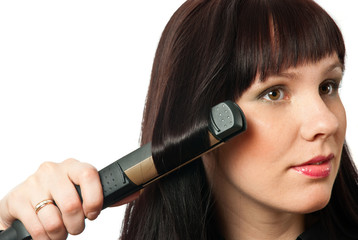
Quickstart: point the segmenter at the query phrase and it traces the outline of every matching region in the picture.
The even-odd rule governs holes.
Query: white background
[[[37,169],[40,164],[45,161],[59,162],[67,158],[72,157],[92,164],[99,169],[138,147],[141,118],[153,57],[161,32],[172,14],[184,0],[94,1],[24,1],[0,1],[0,162],[0,198]],[[356,70],[358,66],[357,31],[358,18],[356,11],[355,0],[319,0],[318,2],[331,14],[341,28],[346,40],[347,52],[346,71],[341,91],[342,97],[346,107],[348,120],[347,138],[355,158],[358,159],[358,140],[357,91],[358,87]],[[87,227],[83,234],[68,239],[118,239],[124,207],[105,209],[95,222],[86,221]]]

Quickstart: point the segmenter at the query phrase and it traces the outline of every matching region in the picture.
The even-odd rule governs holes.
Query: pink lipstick
[[[313,178],[324,178],[329,176],[331,170],[332,164],[331,166],[331,161],[334,157],[334,154],[331,154],[327,156],[318,156],[314,158],[309,161],[297,166],[292,167],[293,169],[299,173],[307,176]]]

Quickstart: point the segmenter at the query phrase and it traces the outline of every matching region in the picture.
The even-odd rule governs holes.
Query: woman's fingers
[[[93,220],[97,217],[102,209],[103,203],[103,196],[102,187],[97,169],[90,165],[78,164],[74,164],[70,170],[68,174],[69,178],[76,184],[81,186],[81,193],[83,201],[83,210],[85,215],[88,219]],[[85,170],[83,169],[85,166]]]
[[[46,240],[51,239],[46,230],[40,219],[38,217],[30,204],[28,202],[28,206],[24,206],[24,210],[21,213],[21,220],[27,230],[34,240]]]
[[[92,220],[97,217],[102,208],[103,202],[102,188],[97,170],[92,166],[73,159],[69,159],[61,163],[54,163],[48,162],[41,165],[37,171],[24,182],[18,186],[0,201],[0,228],[4,229],[10,226],[15,219],[21,220],[31,235],[35,240],[50,239],[66,239],[68,234],[76,235],[82,232],[85,226],[84,221],[86,217]],[[74,185],[80,185],[83,199],[83,205]],[[41,207],[36,210],[39,203],[46,203]],[[47,203],[45,200],[53,200],[54,202]]]
[[[73,235],[77,235],[83,231],[85,226],[84,220],[85,218],[81,202],[79,197],[73,185],[74,184],[67,179],[62,181],[61,186],[58,186],[59,184],[52,186],[57,189],[52,192],[52,196],[55,200],[62,217],[63,224],[69,233]]]
[[[61,214],[58,208],[53,204],[47,204],[37,212],[37,216],[40,221],[45,233],[49,238],[50,239],[66,239],[68,234],[68,232],[66,228],[63,223]],[[33,235],[32,237],[36,239]]]
[[[21,184],[7,194],[0,202],[0,217],[3,227],[2,229],[5,229],[11,226],[12,222],[16,219],[20,219],[34,240],[46,240],[50,239],[45,229],[37,215],[31,203],[27,197],[27,190],[30,189],[26,187],[25,188],[26,184]]]
[[[51,225],[46,223],[45,228],[46,232],[48,230],[52,232],[60,231],[63,224],[68,233],[73,234],[78,234],[82,232],[84,228],[84,215],[80,199],[75,189],[73,181],[68,176],[68,170],[76,164],[81,164],[75,160],[67,160],[59,164],[48,162],[42,164],[34,175],[35,180],[42,189],[41,194],[38,194],[32,198],[32,205],[34,206],[38,203],[45,200],[54,200],[61,214],[61,217],[62,225],[58,224]],[[42,212],[39,216],[43,215],[43,212],[48,212],[47,208],[52,208],[47,206],[38,213]],[[50,226],[52,228],[47,230],[46,226]]]

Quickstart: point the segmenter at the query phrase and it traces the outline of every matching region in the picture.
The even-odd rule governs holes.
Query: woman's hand
[[[74,159],[68,159],[61,163],[57,163],[47,162],[42,164],[37,171],[21,184],[15,188],[0,201],[0,229],[7,229],[15,219],[19,219],[23,223],[33,239],[66,239],[68,234],[76,235],[82,232],[85,226],[84,221],[85,217],[91,220],[96,219],[102,208],[103,201],[102,188],[97,170],[89,164],[80,162]],[[56,204],[47,204],[36,213],[35,208],[38,204],[45,200],[53,200]],[[83,201],[82,203],[76,190],[73,184],[80,185]]]

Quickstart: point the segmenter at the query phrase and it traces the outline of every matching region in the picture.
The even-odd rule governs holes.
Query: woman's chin
[[[318,211],[326,207],[329,202],[330,198],[330,194],[329,196],[316,196],[312,199],[308,200],[310,201],[303,202],[301,208],[298,212],[303,213],[301,214],[306,214]]]

